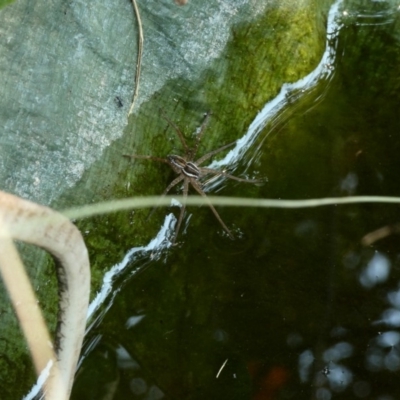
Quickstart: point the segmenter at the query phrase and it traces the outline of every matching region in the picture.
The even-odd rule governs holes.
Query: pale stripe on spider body
[[[168,155],[167,158],[170,162],[170,164],[174,170],[177,174],[183,173],[185,175],[190,178],[199,179],[201,175],[201,171],[199,167],[194,163],[190,161],[186,161],[183,157],[175,155]]]

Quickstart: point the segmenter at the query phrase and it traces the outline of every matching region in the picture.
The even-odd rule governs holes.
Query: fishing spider
[[[213,156],[228,148],[237,142],[233,142],[225,145],[204,155],[196,160],[195,159],[196,154],[210,116],[212,112],[208,112],[196,138],[194,147],[190,148],[187,144],[183,134],[176,124],[171,121],[168,117],[163,114],[161,115],[176,132],[185,151],[185,156],[172,155],[168,155],[166,159],[154,156],[142,155],[130,155],[124,154],[125,157],[140,159],[146,159],[167,164],[171,167],[178,176],[170,183],[160,197],[166,196],[169,191],[183,180],[183,198],[187,197],[190,184],[207,202],[211,210],[224,229],[231,239],[234,238],[230,230],[225,224],[203,190],[203,186],[200,182],[200,179],[209,174],[216,176],[223,176],[227,178],[241,182],[254,183],[260,182],[260,180],[244,179],[228,174],[224,171],[220,171],[210,168],[199,166]],[[181,226],[186,206],[183,202],[175,232],[173,243],[175,243],[177,237]]]

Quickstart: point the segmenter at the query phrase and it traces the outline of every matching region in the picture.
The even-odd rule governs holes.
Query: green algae
[[[0,0],[0,9],[13,2],[15,0]]]

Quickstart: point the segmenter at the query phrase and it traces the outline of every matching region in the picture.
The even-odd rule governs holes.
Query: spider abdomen
[[[168,159],[170,162],[172,167],[178,174],[181,173],[190,178],[198,179],[200,178],[200,174],[201,172],[199,168],[194,162],[188,161],[187,161],[182,157],[175,155],[170,155],[169,154]]]

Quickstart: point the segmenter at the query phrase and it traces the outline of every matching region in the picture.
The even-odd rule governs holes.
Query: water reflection
[[[388,278],[390,270],[390,263],[389,259],[382,254],[378,252],[376,252],[368,263],[365,269],[361,272],[360,277],[360,281],[361,285],[367,288],[371,288],[380,283],[385,282]]]
[[[377,322],[393,327],[400,327],[400,310],[391,308],[385,310],[382,315],[382,319]]]
[[[350,344],[346,342],[339,342],[330,348],[324,351],[323,356],[324,361],[328,363],[329,362],[337,362],[345,358],[346,358],[350,357],[353,353],[353,346]]]
[[[126,328],[128,329],[132,328],[142,321],[145,316],[146,315],[135,315],[137,316],[133,316],[129,317],[126,323]]]
[[[358,183],[358,178],[356,174],[352,172],[349,172],[346,176],[341,182],[340,185],[340,189],[348,195],[353,195],[356,191]]]
[[[304,383],[308,382],[310,377],[311,369],[313,365],[314,361],[314,356],[311,350],[306,350],[300,354],[299,359],[299,371],[298,371],[300,379],[301,382]]]
[[[362,26],[370,26],[389,25],[396,22],[396,16],[400,9],[400,7],[396,1],[377,0],[365,2],[364,0],[357,0],[350,2],[350,6],[343,11],[343,15],[357,25]]]

